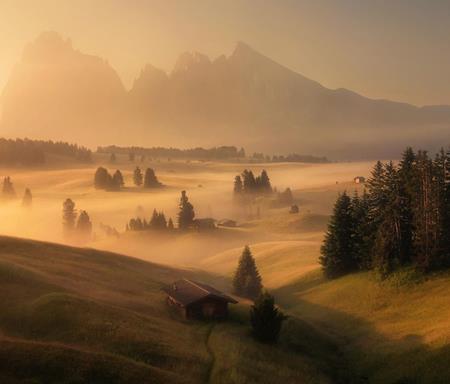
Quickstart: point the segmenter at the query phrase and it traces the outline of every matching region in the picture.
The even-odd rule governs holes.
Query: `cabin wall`
[[[186,318],[209,319],[222,319],[228,317],[228,304],[226,301],[210,299],[206,299],[195,303],[193,303],[186,307]]]

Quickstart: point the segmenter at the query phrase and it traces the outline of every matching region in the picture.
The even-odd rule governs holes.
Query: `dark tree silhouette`
[[[145,173],[144,182],[144,188],[157,188],[162,186],[162,185],[158,180],[153,169],[151,168],[147,168]]]
[[[2,196],[7,199],[15,198],[16,197],[16,193],[12,182],[9,176],[8,176],[4,178],[3,183],[2,192]]]
[[[238,265],[233,278],[233,288],[235,293],[243,297],[254,299],[260,295],[262,290],[262,280],[257,268],[249,246],[245,246],[245,247],[239,260]]]
[[[282,323],[288,318],[275,306],[274,297],[267,292],[263,292],[256,300],[250,310],[250,319],[253,331],[253,334],[256,339],[264,343],[275,343],[278,339],[282,327]]]
[[[105,189],[109,187],[110,183],[110,176],[108,173],[107,169],[103,167],[99,167],[96,171],[94,178],[94,184],[95,188],[100,189]]]
[[[29,188],[26,188],[24,194],[22,201],[22,206],[26,207],[30,207],[32,204],[32,196],[31,192]]]
[[[193,206],[189,201],[187,196],[186,191],[182,191],[179,205],[178,222],[178,229],[185,230],[189,228],[193,225],[195,214]]]
[[[138,167],[136,167],[134,171],[133,178],[134,184],[139,187],[142,185],[143,181],[143,176],[140,168]]]
[[[326,276],[330,278],[338,277],[355,269],[356,263],[354,259],[354,253],[352,247],[352,242],[353,226],[351,200],[345,192],[338,197],[334,208],[333,215],[331,216],[324,242],[321,248],[321,255],[319,259],[323,270]]]
[[[75,223],[77,215],[76,212],[75,207],[75,203],[69,198],[68,198],[64,201],[63,206],[63,228],[66,234],[67,234],[71,232],[75,229]]]
[[[90,220],[90,218],[87,212],[83,210],[84,211],[81,211],[77,222],[76,229],[81,236],[85,239],[89,239],[92,233],[92,224]]]
[[[123,176],[120,170],[116,170],[112,178],[112,188],[117,190],[122,188],[123,187],[125,183],[124,182]]]
[[[237,196],[238,195],[242,194],[243,190],[243,185],[242,180],[240,175],[238,175],[235,177],[234,186],[234,192]]]

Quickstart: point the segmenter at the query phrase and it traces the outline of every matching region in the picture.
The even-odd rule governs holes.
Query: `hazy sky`
[[[187,1],[177,0],[0,0],[0,88],[4,86],[13,64],[18,60],[25,43],[34,39],[42,30],[54,30],[72,39],[74,48],[106,58],[118,72],[127,87],[131,86],[133,80],[146,62],[169,71],[180,53],[187,50],[197,50],[213,57],[223,53],[229,54],[237,41],[242,40],[269,57],[331,88],[345,87],[374,98],[385,98],[420,104],[450,104],[450,0],[259,0],[195,0]]]

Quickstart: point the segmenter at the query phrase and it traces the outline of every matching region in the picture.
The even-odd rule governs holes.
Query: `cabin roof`
[[[229,303],[237,303],[237,301],[231,297],[208,285],[187,279],[183,279],[177,281],[170,285],[163,288],[163,291],[176,301],[184,306],[188,305],[201,300],[207,297],[210,297],[221,301],[225,301]]]

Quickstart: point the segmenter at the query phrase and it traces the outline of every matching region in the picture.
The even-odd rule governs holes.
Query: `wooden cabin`
[[[225,319],[228,315],[228,303],[237,304],[236,300],[212,287],[205,284],[186,279],[181,279],[162,289],[167,293],[167,303],[172,307],[177,309],[184,318],[189,319]]]

